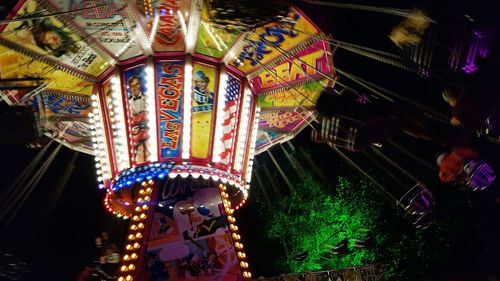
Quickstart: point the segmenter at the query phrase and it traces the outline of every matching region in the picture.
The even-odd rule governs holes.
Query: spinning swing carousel
[[[206,280],[237,280],[252,278],[233,212],[245,203],[249,191],[254,155],[276,144],[291,138],[305,127],[314,116],[314,103],[322,88],[333,85],[333,68],[329,45],[321,40],[321,31],[296,7],[288,7],[278,18],[248,32],[231,26],[229,22],[215,23],[210,20],[210,7],[202,1],[172,1],[125,3],[118,1],[27,1],[17,2],[2,25],[0,36],[0,73],[2,80],[10,79],[11,87],[1,92],[4,99],[11,105],[31,105],[36,111],[37,128],[44,134],[72,149],[94,155],[99,186],[107,190],[104,204],[111,213],[130,221],[124,253],[117,276],[118,280],[145,280],[157,273],[161,265],[168,263],[170,267],[159,270],[176,280],[197,277]]]

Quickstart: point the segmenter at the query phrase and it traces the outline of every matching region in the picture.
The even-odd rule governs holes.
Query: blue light
[[[116,180],[113,186],[117,190],[125,185],[128,186],[135,184],[135,182],[140,182],[145,179],[150,180],[156,177],[163,179],[169,173],[171,168],[174,166],[174,162],[170,162],[166,163],[154,163],[144,166],[139,167],[124,171],[116,177]]]

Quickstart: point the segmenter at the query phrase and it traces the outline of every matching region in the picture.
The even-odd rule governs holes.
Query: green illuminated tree
[[[285,196],[276,202],[268,221],[265,235],[269,239],[282,242],[286,254],[276,263],[282,273],[337,269],[366,264],[379,263],[383,265],[386,278],[390,280],[418,280],[431,269],[444,263],[449,258],[450,234],[456,227],[456,220],[442,219],[427,230],[416,230],[393,205],[383,199],[377,192],[377,187],[364,177],[350,176],[339,176],[336,187],[329,187],[313,179],[312,175],[307,175],[303,181],[296,186],[297,193]],[[363,239],[367,235],[365,229],[370,229],[371,242],[364,248],[354,248],[355,239]],[[347,252],[339,254],[333,253],[332,248],[347,238]],[[308,251],[307,258],[297,262],[295,255]]]
[[[364,179],[356,183],[344,177],[340,177],[335,192],[331,193],[326,192],[323,186],[310,176],[306,176],[304,180],[297,188],[296,194],[282,198],[277,205],[277,210],[270,220],[267,234],[268,238],[281,240],[288,251],[288,255],[281,262],[288,265],[292,271],[299,272],[329,268],[342,268],[374,262],[373,250],[369,248],[350,250],[346,253],[341,255],[332,254],[332,248],[343,240],[348,238],[348,248],[353,248],[354,239],[363,239],[366,234],[365,229],[369,229],[374,223],[381,208],[381,200],[371,191],[375,188]],[[304,261],[298,262],[293,259],[293,255],[308,250],[308,256]]]

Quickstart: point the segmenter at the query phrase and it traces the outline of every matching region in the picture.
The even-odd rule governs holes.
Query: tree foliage
[[[338,269],[372,263],[382,263],[388,280],[419,280],[426,271],[447,259],[449,255],[449,235],[456,227],[451,220],[443,219],[428,230],[417,230],[393,207],[382,199],[377,192],[377,187],[365,178],[354,176],[339,176],[336,187],[332,188],[318,182],[311,175],[307,175],[296,187],[297,192],[281,198],[275,205],[275,209],[269,217],[265,234],[268,239],[280,241],[287,253],[276,263],[283,273]],[[366,248],[354,248],[355,239],[364,239],[366,235],[365,229],[370,229],[371,242]],[[347,252],[342,254],[334,254],[331,249],[345,239],[348,241]],[[307,258],[302,261],[295,260],[294,255],[308,251]]]

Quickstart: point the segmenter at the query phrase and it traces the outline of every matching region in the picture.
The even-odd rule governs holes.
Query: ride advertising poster
[[[290,108],[294,108],[299,106],[308,108],[309,107],[314,107],[317,100],[322,90],[329,85],[329,80],[327,78],[317,81],[312,81],[293,86],[293,88],[287,87],[270,91],[260,94],[257,98],[257,106],[264,108],[281,108],[285,107]]]
[[[207,182],[194,180],[190,181],[186,179],[182,181],[171,180],[159,190],[158,198],[155,207],[152,226],[144,264],[144,280],[203,280],[208,281],[225,280],[229,281],[242,280],[241,271],[239,267],[235,249],[229,236],[228,223],[219,191],[216,187]]]
[[[254,92],[261,92],[292,85],[306,81],[316,80],[332,73],[333,69],[330,64],[329,47],[324,41],[316,41],[315,43],[296,53],[293,59],[286,59],[282,62],[272,67],[271,66],[271,71],[263,70],[250,80],[250,86]]]
[[[0,45],[0,79],[14,79],[25,78],[27,79],[41,77],[45,77],[44,81],[46,85],[45,89],[63,92],[88,95],[92,94],[93,87],[91,83],[41,62],[33,59],[16,51]]]
[[[281,132],[270,129],[265,129],[259,128],[257,135],[255,150],[255,154],[258,154],[266,150],[272,146],[276,144],[281,143],[293,138],[295,136],[294,135],[287,132],[285,132],[281,131]]]
[[[264,129],[271,129],[277,131],[289,132],[293,132],[301,127],[314,112],[306,110],[302,111],[302,110],[295,111],[292,109],[263,109],[261,112],[259,122],[259,128]]]
[[[283,52],[289,52],[303,44],[306,44],[308,40],[320,32],[304,15],[294,8],[291,8],[288,14],[289,21],[276,22],[270,23],[256,29],[249,38],[239,40],[245,40],[241,48],[237,52],[237,61],[233,61],[232,64],[247,75],[257,70],[262,68],[262,65],[266,65],[282,55]]]
[[[133,164],[140,164],[144,163],[148,160],[150,148],[148,146],[149,133],[147,107],[146,68],[146,64],[142,64],[125,70],[123,74],[123,80],[126,86],[126,95],[127,113],[126,117],[129,131],[129,142],[131,141],[133,150],[132,161]]]
[[[20,48],[25,48],[35,52],[41,55],[47,55],[71,67],[75,68],[93,76],[98,76],[107,69],[108,63],[91,48],[82,38],[56,17],[53,16],[49,17],[44,17],[23,21],[15,21],[8,24],[1,32],[0,37],[9,41]],[[36,0],[27,0],[15,16],[16,17],[28,17],[34,14],[47,14],[50,12],[37,4]]]
[[[80,96],[72,94],[56,92],[41,92],[36,97],[36,103],[33,105],[38,109],[41,126],[46,130],[46,134],[60,141],[69,148],[89,154],[93,154],[93,149],[90,132],[91,132],[90,124],[88,121],[88,115],[92,110],[90,98],[87,96]]]
[[[222,29],[204,21],[202,21],[199,28],[195,50],[197,53],[216,58],[220,58],[224,56],[230,47],[231,47],[238,36],[238,32]]]
[[[134,22],[127,12],[126,5],[123,1],[115,0],[91,0],[49,0],[59,11],[80,10],[80,12],[69,14],[72,20],[87,34],[96,40],[99,44],[107,49],[113,54],[121,59],[131,58],[140,54],[141,50],[134,38],[133,30],[135,27],[132,23]]]
[[[152,46],[154,51],[161,52],[176,52],[184,51],[185,47],[185,33],[187,33],[186,27],[187,29],[189,18],[189,14],[191,7],[191,0],[161,0],[157,2],[158,12],[158,23]],[[154,16],[145,11],[146,16],[143,20],[143,25],[148,33],[151,33],[151,27],[154,23]]]
[[[209,153],[213,115],[215,92],[217,82],[216,80],[217,76],[216,69],[210,66],[198,63],[195,63],[193,67],[193,75],[192,114],[191,143],[191,157],[205,159],[209,156]]]
[[[156,67],[157,87],[156,91],[158,98],[159,116],[158,114],[160,136],[159,134],[160,159],[175,158],[180,155],[182,124],[182,103],[184,72],[183,61],[166,61],[157,63]]]

